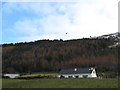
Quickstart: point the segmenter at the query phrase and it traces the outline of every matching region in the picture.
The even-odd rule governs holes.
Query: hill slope
[[[15,73],[38,72],[49,72],[53,71],[57,72],[61,69],[63,68],[86,67],[96,67],[99,72],[117,72],[117,68],[118,60],[117,56],[118,52],[117,51],[118,49],[116,48],[120,45],[117,45],[113,48],[109,48],[109,46],[113,45],[118,42],[119,37],[118,37],[119,32],[118,34],[113,35],[114,37],[111,37],[111,33],[110,35],[104,35],[100,37],[94,38],[87,38],[72,40],[65,41],[61,40],[39,40],[34,42],[30,42],[11,44],[3,44],[3,73]],[[118,39],[116,39],[115,36],[118,38]]]

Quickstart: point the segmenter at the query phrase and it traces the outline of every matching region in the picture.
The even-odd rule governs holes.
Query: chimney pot
[[[77,68],[75,68],[74,71],[77,71]]]

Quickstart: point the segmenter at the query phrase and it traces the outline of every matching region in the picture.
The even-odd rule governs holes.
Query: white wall
[[[77,75],[78,77],[79,78],[83,78],[83,75],[88,75],[88,78],[91,78],[93,76],[90,74],[62,74],[63,77],[64,75],[64,78],[69,78],[69,76],[72,76],[72,78],[76,78]],[[59,75],[58,74],[59,79],[61,75]]]
[[[91,74],[92,76],[92,78],[97,78],[96,72],[94,68]]]

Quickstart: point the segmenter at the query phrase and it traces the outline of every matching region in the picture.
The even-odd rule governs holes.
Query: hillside
[[[63,41],[62,39],[60,40],[40,40],[33,42],[27,42],[12,44],[4,44],[2,45],[3,55],[2,65],[3,67],[3,73],[18,73],[37,72],[59,72],[59,70],[63,68],[86,67],[96,67],[98,72],[108,72],[117,73],[118,67],[117,68],[118,63],[118,59],[117,54],[118,56],[118,50],[119,44],[118,44],[115,46],[114,45],[120,40],[119,36],[120,36],[119,32],[117,35],[116,32],[113,36],[113,34],[100,36],[95,38],[88,38],[78,39]],[[110,46],[114,46],[114,47],[110,47]]]

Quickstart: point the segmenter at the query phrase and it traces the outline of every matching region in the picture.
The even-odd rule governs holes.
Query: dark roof
[[[64,69],[59,72],[59,74],[82,74],[85,73],[83,74],[87,73],[91,73],[93,71],[89,69],[91,68],[77,68],[76,72],[75,69]]]

